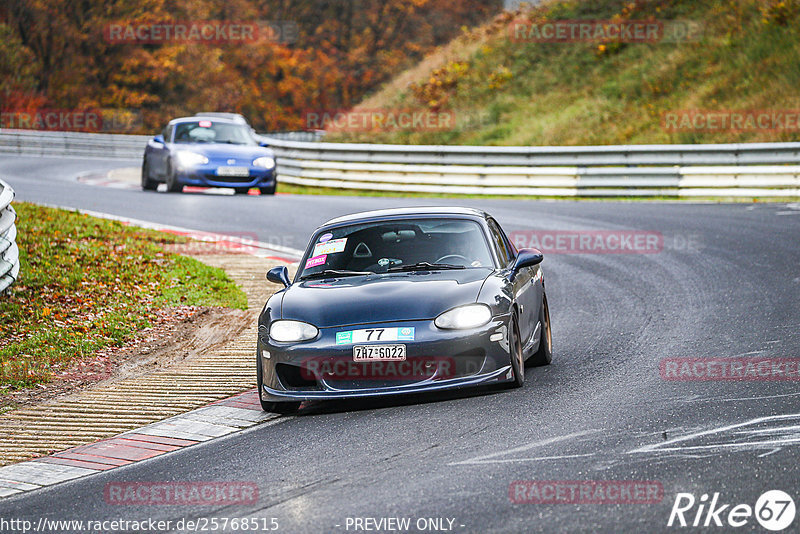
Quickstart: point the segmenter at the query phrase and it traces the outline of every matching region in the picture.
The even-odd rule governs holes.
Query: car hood
[[[235,159],[240,160],[234,164],[248,165],[256,158],[264,156],[274,157],[273,152],[269,149],[264,147],[252,145],[239,145],[224,143],[178,143],[173,145],[175,150],[187,150],[201,154],[211,159]]]
[[[426,271],[380,274],[365,276],[307,280],[293,285],[283,291],[281,312],[282,318],[305,321],[321,328],[345,325],[408,320],[421,320],[432,319],[444,311],[456,306],[475,302],[485,279],[493,272],[489,269],[479,268],[431,272]]]

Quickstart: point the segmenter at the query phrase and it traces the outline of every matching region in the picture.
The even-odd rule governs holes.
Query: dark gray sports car
[[[550,323],[542,269],[542,254],[534,249],[516,250],[496,221],[484,211],[460,208],[410,208],[366,212],[333,219],[315,230],[293,281],[289,280],[287,267],[278,267],[267,273],[267,279],[286,286],[270,298],[258,318],[257,379],[263,410],[284,413],[296,410],[302,400],[347,398],[419,392],[505,382],[517,387],[524,385],[524,364],[547,365],[552,359]]]

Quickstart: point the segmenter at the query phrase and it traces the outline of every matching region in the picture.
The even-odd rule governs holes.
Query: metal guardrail
[[[573,165],[577,166],[644,165],[731,165],[800,163],[800,143],[699,144],[681,145],[616,145],[594,146],[534,146],[402,145],[293,142],[280,139],[271,139],[271,146],[283,156],[315,160],[380,163],[433,164],[499,166],[552,166]]]
[[[5,182],[0,179],[0,293],[6,291],[14,282],[18,276],[20,268],[18,247],[15,241],[17,232],[15,224],[16,218],[16,213],[11,204],[14,197],[14,190]]]
[[[0,130],[0,152],[9,152],[22,155],[97,157],[116,159],[136,159],[141,158],[147,143],[153,136],[138,135],[25,130],[6,130]],[[324,135],[324,131],[287,131],[257,134],[258,139],[274,138],[285,140],[313,142],[320,141]]]
[[[257,133],[258,137],[264,139],[269,138],[293,141],[312,142],[320,142],[324,137],[326,132],[323,130],[311,130],[309,131],[285,131],[279,132]]]
[[[404,192],[556,196],[696,196],[709,197],[754,196],[800,197],[800,143],[593,146],[563,147],[511,147],[359,144],[296,142],[266,137],[277,156],[279,181],[301,185],[321,187]]]
[[[259,136],[273,147],[277,157],[279,181],[315,187],[430,193],[456,193],[482,195],[605,196],[800,197],[800,143],[707,144],[703,145],[645,145],[545,147],[457,146],[354,144],[317,142],[320,132],[281,132]],[[0,135],[0,152],[9,151],[20,154],[140,159],[149,136],[18,130],[1,130]]]
[[[5,129],[0,131],[0,152],[8,152],[22,155],[99,157],[117,159],[141,159],[146,144],[151,136],[73,132],[44,131],[26,130],[11,130]]]

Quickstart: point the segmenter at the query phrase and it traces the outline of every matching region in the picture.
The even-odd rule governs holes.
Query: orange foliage
[[[501,1],[461,0],[338,0],[106,0],[102,2],[77,2],[73,0],[4,0],[0,7],[0,109],[34,108],[131,110],[141,115],[143,132],[155,131],[169,118],[205,110],[242,112],[259,131],[302,128],[302,111],[310,109],[339,109],[351,107],[367,93],[435,47],[448,41],[461,31],[461,27],[479,24],[499,10]],[[189,21],[225,21],[251,23],[282,21],[295,31],[293,42],[279,42],[274,39],[214,44],[172,41],[158,44],[112,43],[104,32],[112,22],[132,25]]]

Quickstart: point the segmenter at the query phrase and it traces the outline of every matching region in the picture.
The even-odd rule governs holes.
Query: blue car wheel
[[[148,163],[145,157],[142,165],[141,176],[141,186],[143,190],[148,191],[155,191],[158,186],[158,182],[154,180],[150,177],[150,172]]]
[[[179,193],[183,191],[183,185],[178,181],[170,160],[167,165],[166,182],[167,188],[167,192],[172,193]]]

